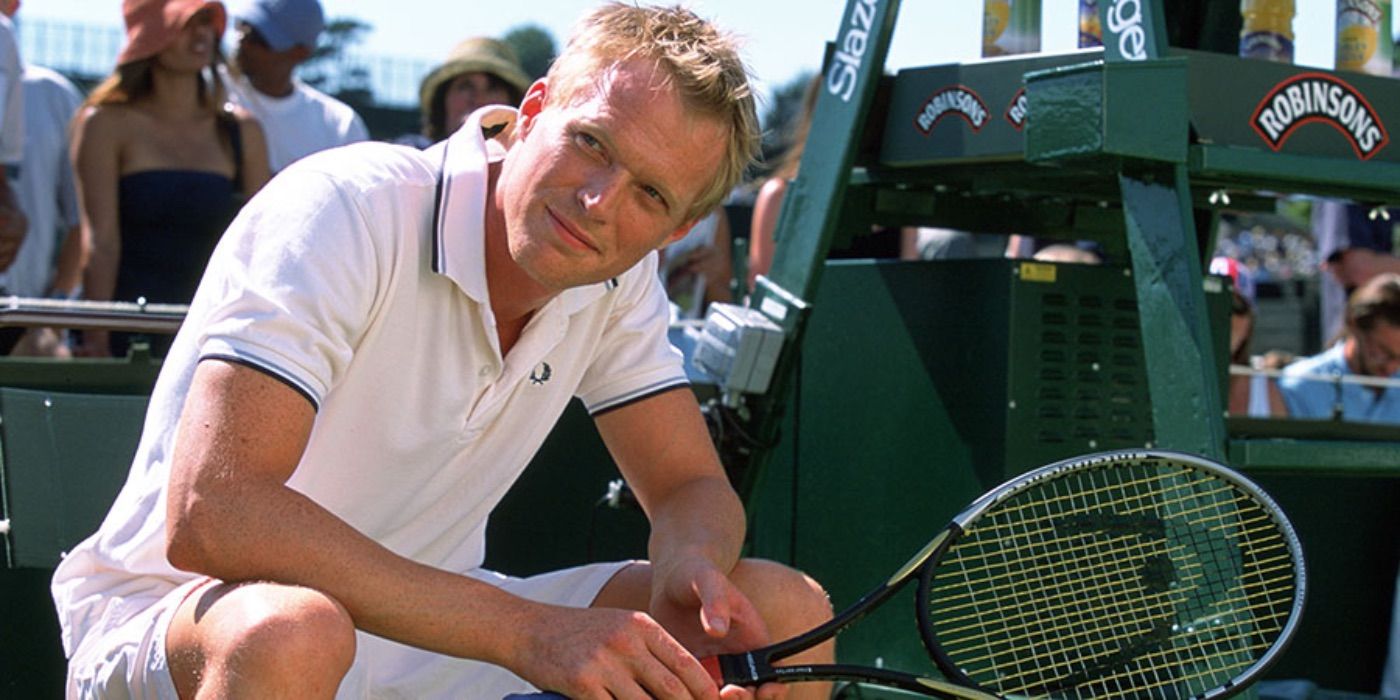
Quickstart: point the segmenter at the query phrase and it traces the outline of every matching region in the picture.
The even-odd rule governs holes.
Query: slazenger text
[[[853,11],[842,33],[829,71],[826,77],[826,85],[829,92],[848,103],[853,95],[858,78],[858,72],[870,40],[876,10],[879,0],[861,0],[854,4]]]
[[[1113,4],[1107,8],[1107,28],[1111,36],[1117,37],[1119,53],[1128,60],[1140,61],[1146,59],[1146,30],[1143,23],[1142,4],[1144,0],[1114,0]]]

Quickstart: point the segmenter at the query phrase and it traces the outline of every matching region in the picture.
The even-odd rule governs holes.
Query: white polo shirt
[[[481,565],[487,517],[533,456],[572,396],[578,395],[593,414],[687,383],[678,354],[666,341],[667,301],[658,282],[655,253],[613,281],[563,291],[535,314],[508,356],[502,359],[488,297],[482,248],[488,159],[498,159],[514,125],[515,110],[495,107],[481,110],[449,140],[425,151],[379,143],[358,144],[312,155],[280,174],[247,205],[220,242],[154,389],[142,437],[128,481],[97,534],[82,542],[58,567],[53,585],[68,654],[88,635],[112,629],[194,575],[170,567],[165,552],[165,491],[179,413],[196,365],[201,358],[222,358],[260,369],[302,393],[318,410],[307,448],[289,484],[394,552],[441,569],[463,572]],[[481,125],[505,125],[494,141],[483,140]]]

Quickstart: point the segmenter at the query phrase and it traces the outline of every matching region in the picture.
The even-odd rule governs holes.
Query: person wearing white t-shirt
[[[363,120],[352,107],[306,84],[295,77],[296,67],[312,56],[324,26],[323,10],[318,0],[246,0],[232,5],[237,40],[233,63],[237,70],[230,71],[226,81],[230,99],[250,112],[262,125],[266,134],[271,170],[275,173],[310,153],[368,139],[368,130]]]
[[[667,302],[657,276],[657,252],[719,204],[752,159],[759,133],[746,71],[730,38],[685,9],[608,4],[591,11],[547,77],[531,85],[519,109],[484,107],[449,139],[425,151],[386,144],[360,144],[316,154],[293,165],[247,205],[222,239],[156,384],[131,474],[99,531],[73,549],[55,572],[53,589],[69,657],[69,697],[493,698],[538,687],[576,697],[719,697],[720,691],[695,657],[755,647],[830,619],[826,593],[808,577],[781,564],[739,558],[745,527],[743,509],[718,460],[676,352],[667,343]],[[487,517],[530,460],[572,396],[582,400],[650,520],[649,561],[594,564],[520,580],[481,569]],[[802,653],[793,663],[828,663],[834,654],[829,642]],[[802,684],[789,698],[825,696],[822,684]],[[752,698],[755,689],[726,688],[726,698]]]
[[[79,216],[74,176],[68,152],[68,127],[82,102],[82,95],[70,81],[55,71],[40,66],[26,65],[23,75],[24,106],[28,125],[17,193],[30,226],[14,265],[0,276],[0,282],[10,293],[27,297],[40,297],[56,292],[68,297],[77,281],[71,270],[66,282],[55,289],[55,262],[60,244],[77,234]]]
[[[23,76],[24,105],[27,125],[21,173],[15,190],[28,222],[27,233],[12,267],[0,274],[0,287],[9,293],[24,297],[77,298],[81,291],[81,259],[80,222],[74,174],[69,156],[69,125],[82,102],[82,95],[70,81],[54,70],[26,64]],[[69,351],[62,332],[52,328],[34,328],[27,330],[10,353],[28,355],[67,356]]]
[[[0,179],[0,272],[8,269],[14,261],[27,231],[28,223],[13,191],[23,157],[24,117],[22,82],[23,68],[11,19],[19,6],[18,0],[0,0],[0,163],[6,172]]]

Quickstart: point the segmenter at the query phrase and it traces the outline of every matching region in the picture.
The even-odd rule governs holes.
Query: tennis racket
[[[1305,595],[1305,567],[1296,534],[1277,505],[1255,485],[1227,468],[1195,456],[1161,451],[1106,452],[1055,463],[1019,476],[977,499],[885,583],[824,624],[800,636],[753,651],[701,660],[719,685],[821,680],[862,682],[952,698],[1226,698],[1260,675],[1284,648],[1297,627]],[[943,677],[842,664],[775,666],[776,662],[836,635],[910,582],[917,582],[916,615],[924,647]]]

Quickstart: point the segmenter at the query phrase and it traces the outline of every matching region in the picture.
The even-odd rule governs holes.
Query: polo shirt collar
[[[460,128],[441,144],[441,164],[438,178],[433,228],[432,270],[449,278],[469,297],[481,304],[489,302],[484,253],[484,227],[489,164],[501,160],[509,147],[518,115],[515,109],[502,106],[488,106],[475,111]],[[617,278],[603,282],[565,290],[547,304],[570,314],[582,309],[617,287]]]

